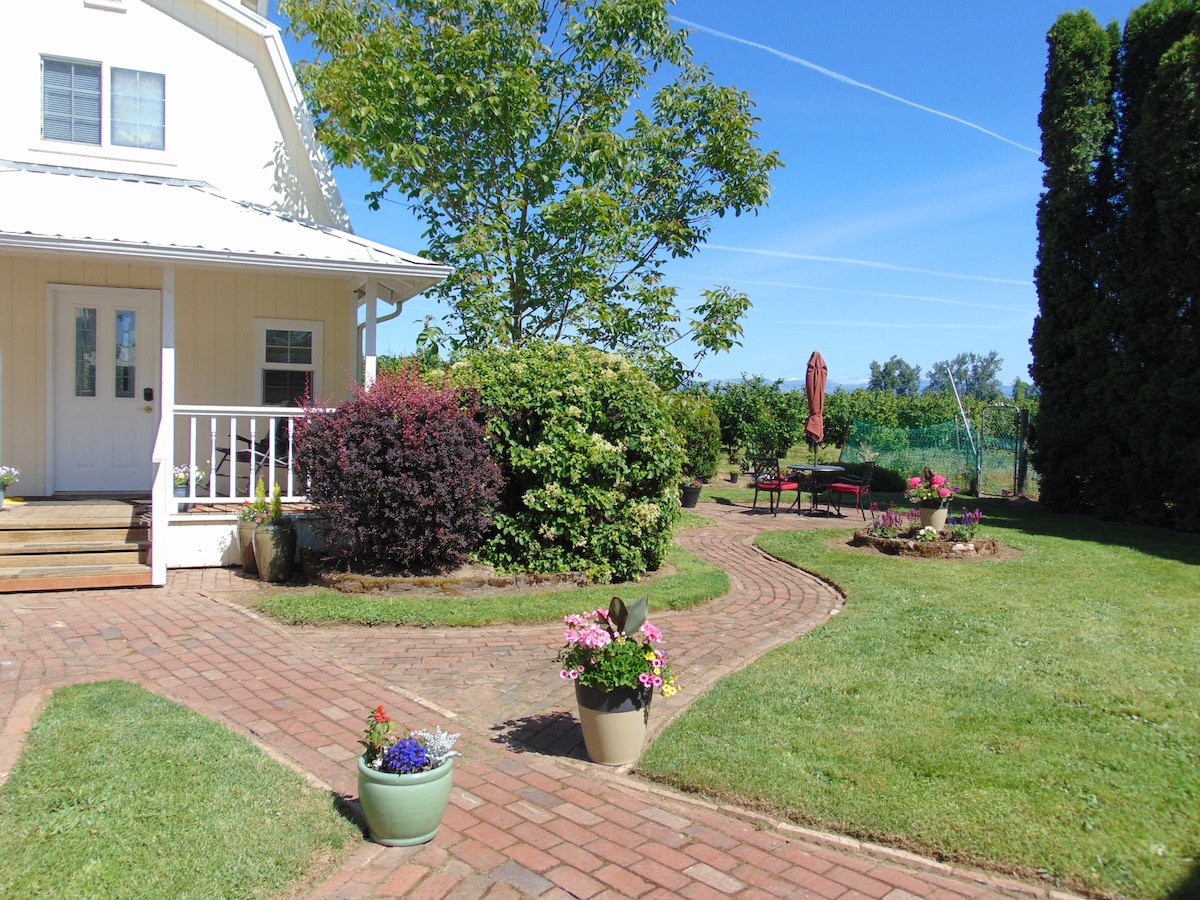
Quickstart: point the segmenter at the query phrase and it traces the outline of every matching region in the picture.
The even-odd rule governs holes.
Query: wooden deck
[[[19,501],[7,500],[0,512],[0,592],[7,592],[150,585],[149,498],[36,498]]]

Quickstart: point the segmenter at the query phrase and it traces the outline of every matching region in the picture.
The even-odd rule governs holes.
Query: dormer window
[[[42,135],[44,139],[101,146],[104,103],[102,68],[100,63],[43,58],[43,122]],[[109,111],[109,141],[110,145],[155,150],[165,149],[165,76],[161,74],[111,67],[107,107]]]
[[[101,141],[101,68],[99,64],[50,59],[43,59],[43,137],[47,139],[99,145]]]
[[[115,145],[161,150],[165,147],[165,77],[161,74],[118,68],[112,68],[111,73],[111,141]]]

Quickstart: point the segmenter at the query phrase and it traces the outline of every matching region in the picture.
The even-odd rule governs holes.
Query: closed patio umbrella
[[[824,435],[824,421],[823,416],[826,384],[828,375],[828,368],[820,352],[815,350],[808,361],[806,373],[806,394],[810,413],[805,426],[806,439],[814,445],[814,464],[816,464],[819,447]]]

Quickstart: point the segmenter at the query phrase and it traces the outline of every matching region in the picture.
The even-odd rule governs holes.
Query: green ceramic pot
[[[358,791],[370,838],[375,842],[388,846],[411,846],[428,842],[436,835],[448,805],[453,783],[453,757],[437,769],[411,774],[384,773],[368,767],[360,756],[358,760]]]

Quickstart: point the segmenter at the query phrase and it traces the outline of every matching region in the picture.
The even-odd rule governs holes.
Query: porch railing
[[[174,407],[175,429],[175,466],[188,465],[188,484],[173,498],[180,503],[238,503],[253,498],[257,479],[263,479],[269,497],[275,484],[279,483],[284,503],[305,500],[306,486],[294,469],[294,442],[296,419],[303,415],[302,410],[292,408],[179,405]]]

